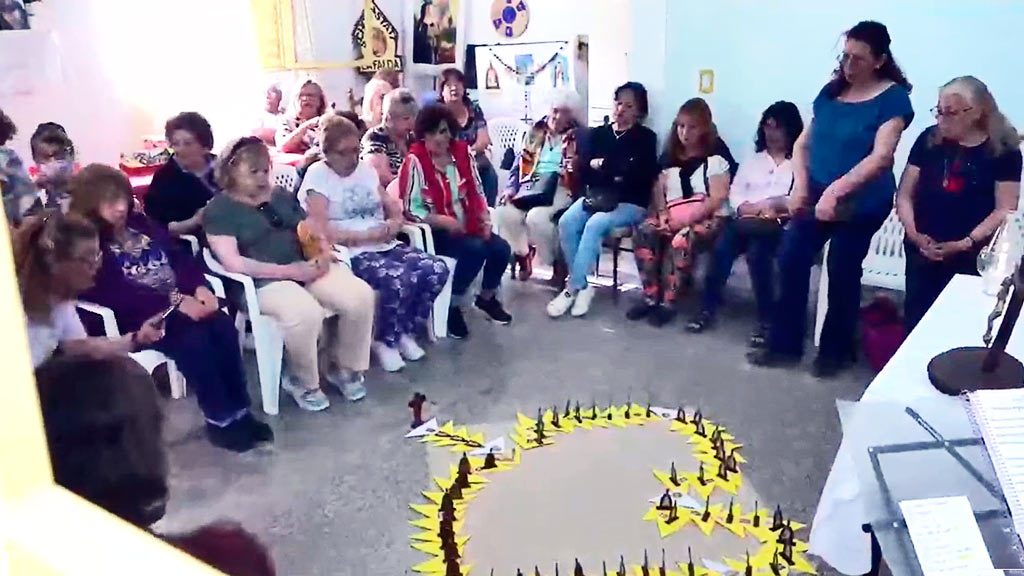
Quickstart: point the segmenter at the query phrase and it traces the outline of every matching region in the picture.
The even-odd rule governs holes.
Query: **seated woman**
[[[709,107],[703,99],[693,98],[681,106],[673,123],[662,160],[663,170],[656,184],[651,203],[651,216],[637,227],[634,243],[635,255],[643,282],[644,296],[626,315],[631,320],[648,319],[650,324],[659,327],[671,321],[675,315],[675,303],[682,280],[691,273],[695,254],[711,244],[731,211],[729,200],[730,163],[731,155],[718,136]]]
[[[986,85],[974,77],[966,76],[953,79],[941,88],[937,106],[933,110],[938,124],[925,130],[914,143],[902,177],[897,198],[897,212],[905,228],[906,280],[905,318],[908,332],[912,330],[955,274],[977,274],[977,255],[1009,213],[1018,207],[1022,161],[1018,133],[1001,112]]]
[[[773,104],[764,111],[757,129],[755,144],[756,154],[741,166],[729,193],[729,201],[736,213],[726,219],[712,252],[713,256],[705,277],[702,312],[687,325],[688,332],[700,333],[712,325],[734,262],[739,254],[745,252],[757,306],[758,324],[750,340],[751,347],[761,347],[765,342],[775,296],[774,260],[782,232],[782,224],[779,218],[787,213],[787,198],[795,183],[790,160],[795,141],[804,128],[798,108],[793,103],[781,101]]]
[[[165,125],[165,137],[174,151],[172,158],[155,173],[144,201],[146,216],[167,229],[172,235],[195,234],[201,231],[203,209],[209,201],[219,190],[213,178],[213,163],[216,157],[211,153],[214,143],[212,130],[206,119],[196,112],[183,112],[168,120]]]
[[[283,93],[280,86],[276,83],[270,85],[266,91],[265,106],[263,111],[256,126],[253,130],[252,135],[258,137],[269,145],[274,145],[277,131],[280,125],[283,112],[281,106],[283,98]]]
[[[220,303],[205,283],[201,265],[195,258],[176,249],[165,233],[145,216],[133,211],[131,184],[125,175],[112,167],[94,164],[82,169],[71,181],[71,211],[92,221],[100,232],[101,263],[94,286],[82,293],[82,298],[112,309],[122,330],[136,331],[150,318],[170,310],[165,320],[166,335],[152,346],[174,360],[194,391],[207,423],[206,432],[213,445],[236,451],[246,451],[273,438],[270,429],[257,421],[250,413],[246,379],[237,332],[230,317],[220,309]]]
[[[392,69],[376,71],[373,78],[365,85],[360,117],[370,129],[380,125],[383,119],[383,101],[387,94],[399,88],[398,72]]]
[[[0,196],[2,196],[4,210],[9,226],[19,226],[24,216],[38,199],[37,190],[20,157],[12,148],[7,147],[7,143],[17,134],[16,124],[0,109]]]
[[[427,105],[418,113],[415,124],[416,142],[410,146],[410,153],[400,169],[399,186],[407,217],[431,225],[436,254],[454,258],[457,262],[453,273],[452,302],[448,317],[448,330],[451,337],[461,339],[469,335],[462,311],[469,287],[483,268],[481,290],[474,304],[496,323],[509,324],[513,317],[505,311],[496,294],[510,259],[511,249],[505,240],[492,232],[489,212],[482,194],[480,179],[467,144],[453,138],[457,125],[450,111],[441,104]]]
[[[382,123],[371,128],[363,135],[360,148],[360,160],[374,169],[379,177],[380,185],[385,188],[396,178],[404,159],[408,153],[409,141],[412,135],[418,107],[415,97],[408,89],[400,88],[388,93],[383,100]]]
[[[30,148],[35,165],[34,170],[35,183],[38,189],[44,193],[45,199],[39,202],[28,212],[33,213],[42,208],[59,208],[66,211],[69,200],[68,191],[69,182],[77,167],[75,163],[75,146],[62,125],[51,122],[39,124],[30,139]]]
[[[321,117],[326,113],[328,109],[326,97],[320,85],[311,79],[307,79],[300,85],[291,109],[284,115],[275,137],[277,147],[287,153],[305,153],[311,149],[319,148],[319,126]]]
[[[442,71],[440,89],[440,101],[445,105],[455,118],[457,129],[452,135],[469,146],[482,182],[482,191],[489,206],[495,206],[498,188],[497,173],[487,154],[487,150],[491,144],[486,118],[480,106],[468,98],[465,87],[465,77],[461,71],[455,68],[450,68]]]
[[[637,82],[629,82],[615,89],[614,122],[595,128],[579,143],[582,184],[587,187],[586,197],[577,199],[559,219],[558,230],[562,251],[570,270],[568,286],[546,306],[550,317],[561,317],[571,308],[571,316],[580,317],[589,311],[595,292],[588,284],[587,277],[600,255],[604,239],[617,229],[635,226],[644,219],[650,201],[652,185],[657,174],[656,137],[654,132],[640,123],[648,114],[647,90]]]
[[[334,261],[326,242],[322,242],[317,255],[307,261],[298,233],[299,224],[307,218],[293,194],[280,188],[272,188],[269,178],[271,167],[269,151],[259,138],[247,137],[232,142],[219,157],[216,169],[217,182],[225,192],[213,198],[204,215],[204,225],[211,250],[227,271],[247,275],[254,279],[260,311],[276,320],[283,333],[286,360],[290,378],[282,378],[282,385],[305,411],[320,411],[329,407],[328,397],[321,391],[318,346],[327,310],[335,314],[336,338],[326,344],[335,365],[324,369],[324,378],[350,401],[357,401],[366,396],[363,372],[368,368],[374,316],[375,298],[372,288],[354,275],[348,267]]]
[[[434,302],[448,279],[448,268],[443,260],[406,246],[395,240],[404,222],[400,200],[384,194],[377,175],[369,165],[359,162],[360,137],[357,128],[346,119],[336,115],[325,120],[322,133],[324,160],[313,164],[307,172],[298,193],[298,199],[330,244],[340,244],[349,248],[352,271],[377,291],[376,336],[372,348],[384,370],[394,373],[405,366],[404,360],[417,361],[426,354],[414,338],[423,332]]]
[[[575,92],[563,91],[554,96],[549,114],[534,125],[509,174],[508,186],[495,213],[500,228],[512,247],[514,257],[513,270],[518,264],[520,280],[525,281],[532,275],[533,257],[539,253],[543,263],[552,264],[557,260],[557,228],[554,221],[555,215],[569,206],[575,193],[574,166],[576,147],[577,110]]]

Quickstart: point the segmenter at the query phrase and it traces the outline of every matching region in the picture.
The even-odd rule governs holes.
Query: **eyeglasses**
[[[282,218],[269,202],[263,202],[257,206],[257,210],[263,215],[274,228],[281,228],[284,226],[284,222]]]
[[[848,62],[852,64],[857,65],[865,63],[868,59],[862,56],[845,52],[837,56],[837,62],[844,63]]]
[[[957,110],[943,110],[937,106],[930,109],[932,114],[936,119],[944,117],[951,119],[955,119],[960,115],[973,109],[973,107],[967,107]]]
[[[229,164],[233,163],[234,159],[241,150],[249,146],[263,145],[262,141],[259,137],[253,136],[245,136],[247,137],[240,138],[230,149],[225,160]]]

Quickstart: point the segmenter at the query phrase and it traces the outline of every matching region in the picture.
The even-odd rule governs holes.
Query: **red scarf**
[[[450,147],[459,180],[458,186],[459,196],[458,200],[461,204],[464,216],[464,224],[467,234],[473,236],[483,236],[484,231],[483,224],[487,211],[486,201],[477,188],[472,166],[473,159],[465,142],[453,140]],[[438,171],[431,159],[430,155],[421,141],[410,145],[409,154],[417,158],[423,173],[425,187],[421,192],[424,201],[432,214],[455,217],[451,188],[446,180],[439,177]],[[402,168],[399,177],[402,194],[408,189],[410,175],[407,162]],[[409,198],[403,198],[408,204]]]

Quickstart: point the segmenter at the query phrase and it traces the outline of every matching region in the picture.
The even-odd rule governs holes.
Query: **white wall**
[[[58,0],[48,0],[35,5],[34,29],[51,31],[57,39],[63,74],[59,85],[30,96],[20,96],[0,103],[12,117],[21,131],[14,145],[19,152],[28,155],[27,139],[38,123],[51,120],[65,125],[76,145],[82,162],[116,162],[120,153],[135,150],[144,134],[162,134],[165,118],[183,110],[198,110],[210,119],[219,144],[248,130],[261,105],[264,81],[259,69],[253,28],[249,14],[249,0]]]
[[[874,19],[886,24],[893,39],[892,50],[915,88],[911,96],[917,117],[902,139],[896,165],[899,170],[916,135],[934,122],[928,110],[935,105],[938,86],[958,75],[973,74],[987,83],[1004,111],[1017,126],[1024,128],[1024,67],[1021,63],[1019,33],[1024,27],[1024,3],[999,0],[975,0],[969,3],[955,0],[862,0],[856,3],[823,2],[814,0],[717,0],[713,2],[667,1],[665,88],[657,97],[668,104],[659,108],[656,123],[659,133],[665,133],[676,109],[686,99],[697,95],[698,70],[707,68],[715,70],[715,93],[707,96],[722,135],[740,160],[753,151],[752,139],[762,110],[776,100],[785,99],[798,104],[808,120],[810,103],[829,78],[841,49],[840,34],[861,19]]]

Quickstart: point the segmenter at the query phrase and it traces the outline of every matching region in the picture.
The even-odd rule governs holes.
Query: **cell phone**
[[[157,324],[157,328],[163,325],[168,317],[180,306],[180,301],[169,307],[162,313],[158,319]]]

